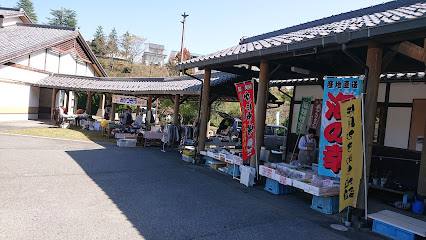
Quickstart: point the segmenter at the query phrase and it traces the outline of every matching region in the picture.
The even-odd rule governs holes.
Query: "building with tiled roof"
[[[0,8],[0,120],[31,119],[36,119],[41,115],[48,115],[50,111],[50,101],[52,92],[47,89],[37,87],[32,84],[52,74],[67,74],[92,77],[106,77],[106,73],[79,32],[77,28],[33,24],[22,9]],[[64,105],[65,91],[59,91],[56,98],[56,105]],[[68,92],[72,110],[74,106],[74,92]]]

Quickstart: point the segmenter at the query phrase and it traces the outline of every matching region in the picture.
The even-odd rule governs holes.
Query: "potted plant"
[[[381,185],[383,188],[386,182],[388,177],[390,176],[391,172],[392,171],[384,171],[384,173],[382,177],[381,178]]]

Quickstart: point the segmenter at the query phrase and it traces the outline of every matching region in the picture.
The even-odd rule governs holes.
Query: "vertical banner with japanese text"
[[[334,177],[340,177],[341,164],[342,160],[342,128],[340,104],[359,97],[361,93],[361,80],[358,78],[326,78],[324,86],[324,92],[321,121],[321,131],[319,149],[319,162],[318,171],[319,175]]]
[[[341,111],[342,131],[342,157],[340,181],[339,213],[348,206],[356,207],[359,186],[362,175],[363,161],[363,146],[362,141],[361,98],[359,98],[340,104]]]
[[[300,108],[297,125],[296,130],[296,135],[302,134],[301,133],[304,129],[306,117],[310,108],[311,102],[311,98],[309,97],[303,97],[301,103]]]
[[[254,85],[252,81],[248,81],[244,82],[235,84],[240,105],[241,109],[242,117],[242,145],[243,155],[242,157],[244,161],[251,157],[255,152],[255,132],[254,99]]]
[[[322,103],[322,99],[315,99],[312,110],[311,119],[310,129],[311,128],[316,129],[321,118]]]

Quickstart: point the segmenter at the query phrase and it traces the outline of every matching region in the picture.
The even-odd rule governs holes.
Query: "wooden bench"
[[[416,239],[415,234],[426,238],[426,222],[422,221],[388,210],[384,210],[377,213],[369,214],[368,217],[374,220],[373,225],[373,231],[375,232],[393,239]]]
[[[380,190],[389,192],[397,194],[403,195],[403,203],[407,205],[408,199],[411,199],[415,197],[415,192],[413,191],[404,191],[404,192],[391,189],[382,187],[383,186],[377,185],[369,185],[370,188]]]

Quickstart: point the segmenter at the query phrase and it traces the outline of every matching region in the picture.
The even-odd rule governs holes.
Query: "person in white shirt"
[[[298,146],[299,150],[298,161],[303,165],[310,165],[315,161],[315,157],[316,141],[314,137],[316,134],[316,130],[312,128],[311,127],[308,131],[308,135],[303,136],[300,140]]]

